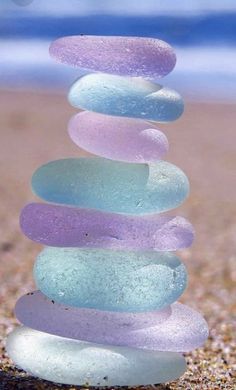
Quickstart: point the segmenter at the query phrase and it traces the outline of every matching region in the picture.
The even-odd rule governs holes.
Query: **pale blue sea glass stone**
[[[177,300],[186,288],[187,278],[186,269],[177,256],[170,252],[133,252],[89,249],[67,248],[58,248],[46,247],[39,255],[34,267],[34,276],[37,288],[53,301],[71,306],[82,307],[111,311],[142,312],[162,309]]]
[[[71,385],[92,386],[99,387],[148,385],[167,382],[176,379],[182,375],[186,369],[186,365],[184,357],[178,353],[172,352],[143,351],[125,347],[105,346],[92,343],[64,338],[37,331],[26,327],[18,327],[8,336],[7,345],[7,353],[16,365],[31,375],[53,382]]]
[[[165,161],[160,161],[156,163],[146,164],[132,164],[113,161],[97,157],[93,158],[85,158],[56,160],[40,167],[34,174],[32,180],[32,189],[38,196],[48,202],[78,206],[84,208],[88,208],[120,213],[135,214],[145,214],[163,212],[174,208],[178,206],[184,201],[188,194],[189,190],[189,183],[187,177],[179,168]]]
[[[175,91],[152,82],[137,77],[135,78],[125,77],[100,73],[96,74],[97,73],[84,76],[76,81],[72,86],[69,92],[68,99],[72,106],[81,109],[109,115],[127,117],[146,119],[159,122],[167,122],[176,120],[182,115],[184,108],[184,104],[180,95]]]

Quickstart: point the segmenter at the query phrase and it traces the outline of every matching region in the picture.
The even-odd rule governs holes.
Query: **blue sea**
[[[236,100],[236,0],[219,1],[179,0],[146,0],[137,4],[137,1],[129,0],[35,0],[29,5],[24,7],[18,5],[12,0],[1,0],[0,9],[0,46],[1,50],[0,67],[0,88],[7,88],[42,89],[64,91],[82,72],[54,62],[50,58],[48,54],[48,48],[52,40],[60,36],[81,34],[102,35],[128,35],[156,37],[168,41],[175,49],[178,60],[175,70],[161,81],[165,84],[176,89],[186,97],[192,100],[210,101],[225,101],[232,102]]]

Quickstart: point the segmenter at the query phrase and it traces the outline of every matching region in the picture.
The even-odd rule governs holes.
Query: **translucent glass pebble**
[[[173,253],[167,252],[134,252],[103,250],[98,250],[70,248],[49,248],[44,249],[39,255],[34,267],[34,276],[37,288],[48,297],[56,302],[71,306],[91,308],[102,310],[113,311],[141,312],[161,309],[177,300],[186,287],[187,277],[185,267]]]
[[[101,344],[106,344],[153,350],[183,352],[187,352],[199,347],[204,343],[208,336],[208,327],[205,320],[199,313],[185,305],[179,303],[175,303],[160,311],[156,311],[141,313],[131,313],[107,312],[90,309],[76,308],[54,303],[40,292],[36,291],[20,298],[17,303],[15,310],[16,316],[21,323],[31,328],[48,333],[70,338],[84,340]]]
[[[165,42],[161,40],[149,38],[114,36],[70,36],[60,38],[53,42],[50,47],[50,55],[60,62],[91,71],[96,71],[126,76],[141,76],[145,78],[154,78],[162,77],[171,72],[175,65],[176,61],[176,57],[171,46]]]
[[[108,116],[90,112],[83,112],[74,116],[69,123],[69,133],[71,138],[77,145],[91,153],[106,158],[119,161],[133,162],[137,163],[154,162],[164,157],[168,150],[168,140],[164,134],[148,122],[135,119]]]
[[[175,91],[152,82],[139,78],[133,78],[117,76],[98,73],[100,74],[90,74],[82,77],[73,84],[69,92],[68,98],[71,105],[79,109],[95,112],[108,115],[143,119],[160,122],[167,122],[176,120],[182,115],[184,107],[183,101],[180,95]]]
[[[116,162],[101,158],[79,158],[77,159],[68,159],[52,161],[47,164],[40,167],[34,174],[32,180],[32,187],[34,192],[40,197],[48,202],[71,205],[113,212],[133,214],[141,214],[156,213],[169,210],[176,207],[182,203],[187,196],[189,191],[189,183],[187,178],[183,172],[175,166],[165,161],[160,161],[156,163],[146,164],[132,164],[120,162]]]
[[[147,216],[135,216],[112,213],[108,213],[91,209],[84,209],[40,203],[34,203],[26,205],[21,213],[20,220],[20,225],[22,230],[27,237],[35,241],[48,246],[63,247],[76,247],[99,248],[115,249],[142,250],[170,251],[188,247],[192,244],[194,237],[194,231],[192,226],[185,218],[177,216],[160,215],[156,214]]]
[[[23,324],[33,329],[58,335],[64,337],[90,341],[91,336],[94,342],[103,343],[107,343],[106,339],[111,341],[116,333],[117,338],[122,337],[122,332],[124,338],[126,331],[128,336],[129,332],[134,332],[147,327],[153,327],[166,321],[172,312],[171,307],[168,306],[161,310],[146,313],[114,312],[96,310],[92,309],[72,307],[57,303],[48,298],[41,291],[34,291],[22,296],[17,302],[15,308],[15,313],[18,320]]]
[[[63,338],[44,333],[25,327],[19,327],[12,332],[8,337],[7,344],[7,352],[17,367],[19,367],[34,376],[53,382],[73,385],[90,386],[128,386],[143,385],[161,383],[176,379],[183,374],[186,369],[186,365],[184,357],[180,354],[168,352],[143,351],[122,347],[106,346]]]

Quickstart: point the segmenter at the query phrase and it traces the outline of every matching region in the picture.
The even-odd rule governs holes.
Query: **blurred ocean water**
[[[177,89],[185,97],[194,100],[234,101],[236,97],[236,0],[230,0],[204,0],[178,0],[174,1],[148,0],[139,3],[133,0],[98,0],[49,0],[35,0],[26,7],[19,7],[11,0],[2,0],[0,6],[0,88],[42,88],[63,90],[69,86],[75,78],[79,77],[83,72],[53,62],[48,56],[48,48],[51,41],[59,36],[80,34],[152,36],[165,40],[175,47],[178,58],[177,66],[171,74],[163,79],[164,84]]]

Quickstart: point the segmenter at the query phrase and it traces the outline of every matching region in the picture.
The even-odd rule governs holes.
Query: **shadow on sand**
[[[89,388],[82,386],[71,386],[56,384],[29,376],[22,371],[9,368],[9,371],[0,371],[0,390],[59,390],[63,389],[64,390],[84,390],[89,389],[93,390],[97,389],[116,390],[129,390],[133,389],[140,390],[170,390],[170,387],[167,385],[155,385],[144,387],[138,387],[134,388],[128,387],[99,387],[101,388],[95,387],[89,387]]]

